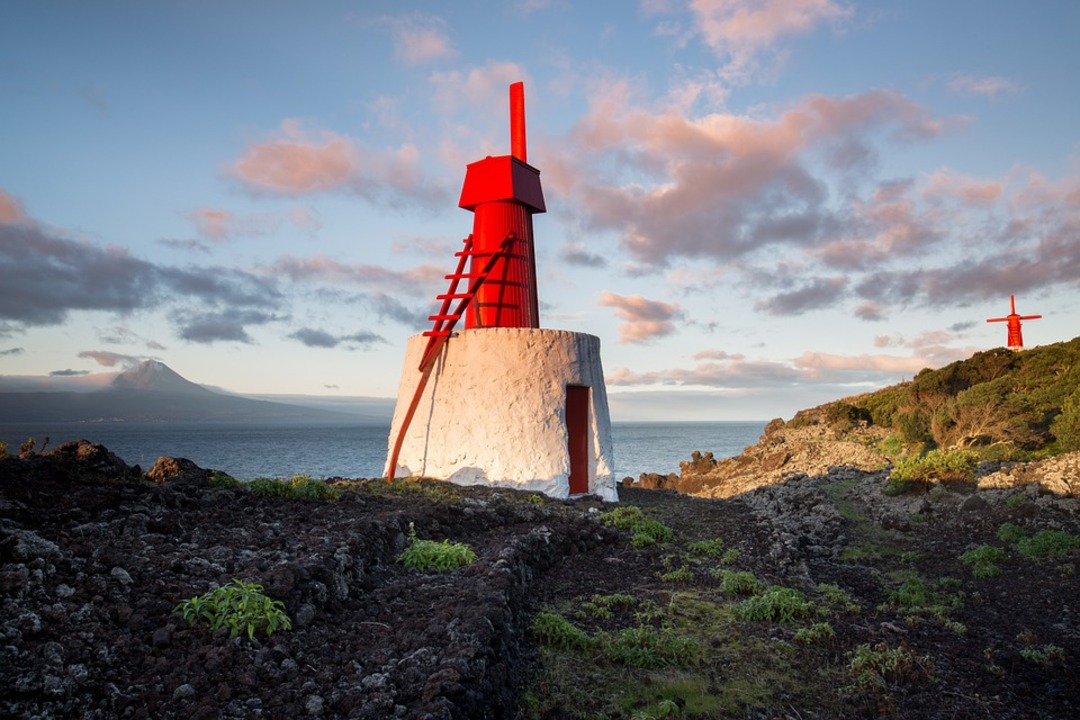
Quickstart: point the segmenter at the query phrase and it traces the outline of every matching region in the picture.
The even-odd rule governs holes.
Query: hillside
[[[671,489],[705,497],[730,497],[761,486],[777,484],[797,475],[813,477],[827,474],[835,467],[869,472],[891,468],[896,492],[940,479],[984,483],[982,477],[1018,462],[1024,465],[1008,472],[1046,477],[1045,484],[1056,492],[1072,493],[1067,479],[1039,468],[1053,466],[1048,459],[1080,448],[1080,337],[1070,341],[1017,352],[997,348],[935,370],[923,370],[912,381],[798,412],[789,422],[778,418],[768,424],[759,442],[734,458],[717,459],[710,452],[694,452],[689,460],[681,463],[679,475],[640,477],[641,487]]]
[[[86,392],[62,391],[42,391],[0,392],[0,423],[83,422],[255,422],[265,423],[290,422],[299,423],[356,421],[357,415],[344,412],[248,398],[214,392],[184,378],[161,362],[146,361],[119,374],[106,386]]]

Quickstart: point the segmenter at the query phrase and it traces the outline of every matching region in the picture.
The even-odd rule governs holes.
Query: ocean
[[[50,449],[65,441],[83,439],[102,444],[129,464],[148,470],[160,455],[188,458],[201,467],[221,470],[239,479],[248,480],[260,477],[287,477],[301,473],[317,478],[336,477],[381,477],[386,458],[389,424],[308,425],[304,426],[164,423],[44,423],[35,424],[0,424],[0,440],[8,442],[8,453],[17,453],[20,444],[32,436],[39,450],[48,436]],[[634,422],[612,423],[612,440],[617,480],[629,475],[636,479],[642,472],[678,473],[680,461],[689,460],[692,451],[712,452],[717,459],[735,455],[758,441],[766,423],[762,421],[731,421],[723,422]]]

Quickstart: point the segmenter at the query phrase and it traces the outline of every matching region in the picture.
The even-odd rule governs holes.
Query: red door
[[[589,403],[590,389],[585,386],[568,385],[566,399],[566,418],[570,472],[568,481],[570,494],[584,494],[589,492]]]

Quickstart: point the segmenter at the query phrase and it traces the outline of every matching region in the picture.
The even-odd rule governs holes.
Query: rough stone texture
[[[395,475],[443,479],[460,484],[498,485],[537,491],[559,498],[567,498],[569,467],[565,410],[567,384],[591,387],[589,493],[617,501],[608,406],[598,337],[560,330],[524,328],[486,328],[461,331],[446,344],[430,375],[423,396],[403,442]],[[428,338],[418,335],[409,340],[389,442],[390,451],[419,381],[418,367]]]
[[[999,489],[1030,485],[1036,485],[1056,495],[1063,496],[1080,497],[1080,452],[1072,452],[1044,460],[1017,464],[986,475],[978,479],[978,487],[982,489]]]
[[[191,484],[207,484],[211,472],[198,466],[193,462],[184,458],[175,458],[162,456],[155,463],[145,474],[148,479],[158,483],[171,482]]]
[[[0,688],[0,718],[296,718],[509,718],[516,702],[527,618],[523,608],[546,570],[566,557],[613,542],[616,533],[591,519],[586,503],[530,502],[532,496],[480,487],[460,488],[434,482],[391,491],[382,481],[359,481],[336,502],[289,500],[183,482],[151,483],[119,465],[111,478],[94,474],[109,455],[88,447],[81,465],[71,448],[24,460],[0,457]],[[283,601],[295,629],[249,640],[188,626],[171,612],[177,603],[237,578],[262,583],[267,594]],[[471,566],[446,573],[409,571],[396,561],[412,522],[421,538],[467,540],[480,557]],[[185,461],[159,464],[186,467]]]
[[[702,497],[721,498],[732,497],[758,487],[780,483],[794,476],[821,476],[836,468],[866,471],[878,470],[888,464],[885,456],[863,443],[884,433],[878,428],[859,428],[842,440],[821,418],[818,411],[805,411],[797,416],[799,423],[788,423],[776,418],[768,424],[758,444],[747,448],[739,456],[717,460],[709,453],[693,452],[690,461],[680,463],[680,476],[673,489]]]

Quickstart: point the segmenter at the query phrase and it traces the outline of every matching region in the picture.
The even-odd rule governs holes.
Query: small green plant
[[[1023,538],[1025,534],[1023,529],[1018,524],[1007,522],[1000,526],[997,532],[997,536],[1001,541],[1014,544]]]
[[[905,646],[891,647],[883,642],[876,645],[862,644],[849,654],[849,673],[853,684],[846,689],[858,692],[882,692],[887,685],[928,680],[933,676],[933,660],[928,656],[918,656]]]
[[[208,482],[211,487],[229,489],[240,487],[243,483],[224,472],[217,470],[211,472]]]
[[[665,572],[657,574],[658,579],[665,582],[684,583],[689,583],[693,582],[694,578],[693,572],[688,565],[684,564],[679,567],[669,569]]]
[[[1067,555],[1080,548],[1080,536],[1065,531],[1047,529],[1036,532],[1033,536],[1020,539],[1017,543],[1017,549],[1023,556],[1033,559],[1038,559],[1052,557],[1059,557]]]
[[[750,571],[741,571],[719,570],[711,574],[719,579],[721,592],[731,595],[752,595],[764,591],[764,584]]]
[[[222,628],[227,628],[231,639],[244,632],[252,639],[257,631],[262,630],[269,636],[279,629],[290,630],[292,625],[281,601],[272,599],[264,594],[262,585],[250,582],[246,583],[234,579],[231,583],[179,603],[172,611],[190,625],[201,623],[216,631]]]
[[[1021,649],[1020,653],[1021,657],[1028,661],[1043,665],[1049,665],[1056,661],[1064,661],[1066,657],[1064,649],[1051,643],[1039,646],[1028,646]]]
[[[829,622],[820,622],[807,627],[801,628],[796,631],[794,638],[797,642],[807,645],[819,643],[831,638],[835,637],[835,631]]]
[[[8,457],[8,443],[5,441],[0,441],[0,458]]]
[[[1005,503],[1008,508],[1015,509],[1026,505],[1030,503],[1030,500],[1026,494],[1022,492],[1018,492],[1011,495],[1007,498]]]
[[[410,522],[407,548],[398,556],[398,561],[409,568],[423,571],[434,570],[447,571],[468,565],[476,560],[477,555],[467,544],[459,543],[451,543],[448,539],[440,542],[421,539],[417,537],[414,523]]]
[[[646,518],[638,506],[623,506],[600,515],[601,521],[606,525],[631,532],[631,546],[642,548],[669,541],[673,538],[673,532],[670,527],[654,519]]]
[[[1000,564],[1007,556],[1003,549],[987,545],[981,545],[960,555],[961,562],[971,568],[974,578],[987,578],[1000,576],[1002,572]]]
[[[901,492],[912,484],[920,484],[927,486],[934,481],[969,481],[973,479],[979,458],[977,454],[968,450],[932,450],[924,455],[908,457],[899,461],[892,470],[886,492],[889,495],[889,488],[897,489]]]
[[[684,666],[693,664],[696,660],[699,650],[696,642],[690,637],[678,635],[669,629],[659,629],[646,625],[635,627],[625,628],[615,633],[600,633],[597,637],[600,652],[611,663],[645,669],[672,666]]]
[[[724,552],[724,554],[720,557],[719,562],[722,565],[730,565],[736,563],[741,557],[741,552],[738,550],[733,548]]]
[[[543,611],[536,614],[530,624],[530,630],[535,638],[544,645],[561,650],[578,651],[587,651],[593,647],[593,642],[589,635],[558,613]]]
[[[249,489],[252,494],[262,497],[269,497],[273,496],[291,499],[324,500],[337,500],[341,494],[341,489],[323,481],[313,479],[306,475],[297,475],[285,481],[269,478],[257,478],[248,484]]]
[[[723,539],[718,538],[693,542],[689,544],[688,548],[691,552],[702,556],[714,558],[722,558],[725,552]]]
[[[857,614],[862,611],[860,604],[853,599],[850,594],[837,585],[829,583],[819,583],[817,589],[829,606],[838,610],[851,614]]]
[[[613,608],[629,609],[637,604],[637,599],[630,595],[622,594],[615,594],[605,595],[595,594],[589,600],[580,603],[576,616],[583,618],[592,618],[600,620],[611,620],[614,616]]]
[[[732,609],[737,618],[750,621],[769,621],[793,624],[796,620],[812,615],[816,607],[796,589],[779,586],[771,586],[763,592],[736,603]]]

